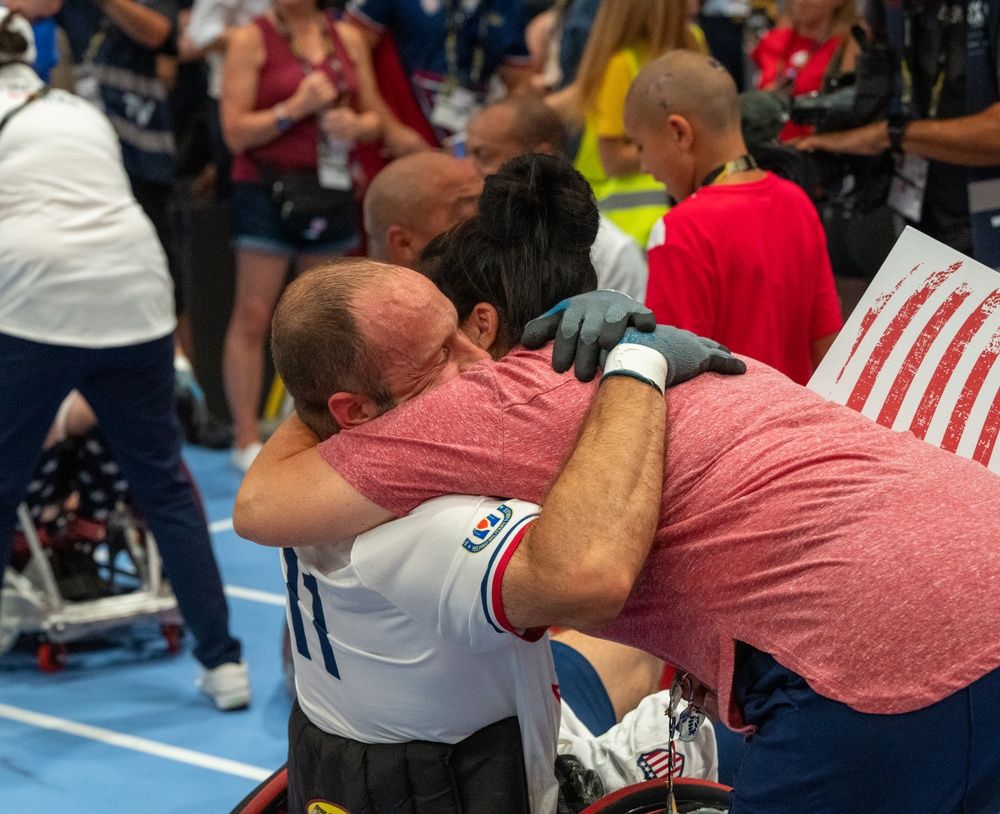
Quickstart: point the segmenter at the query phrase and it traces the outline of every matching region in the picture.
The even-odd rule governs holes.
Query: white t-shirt
[[[591,251],[591,256],[598,278],[598,288],[615,290],[627,295],[640,302],[644,302],[648,278],[648,266],[644,252],[634,239],[602,214],[597,235]]]
[[[672,758],[669,753],[667,712],[670,693],[665,690],[646,697],[617,724],[596,738],[579,719],[568,704],[562,703],[558,750],[559,754],[573,754],[585,766],[599,774],[607,792],[615,791],[629,785],[668,776],[694,778],[716,781],[718,777],[718,760],[716,739],[712,722],[704,720],[694,741],[688,743],[675,738],[675,752]],[[681,712],[687,705],[681,700],[677,712]]]
[[[0,134],[0,332],[24,339],[58,345],[94,348],[123,346],[153,340],[170,334],[175,326],[172,286],[163,250],[153,227],[135,199],[123,168],[118,138],[106,118],[90,104],[69,93],[55,89],[14,116]],[[15,65],[0,69],[0,119],[43,84],[27,66]]]
[[[272,7],[272,0],[195,0],[185,34],[195,46],[202,49],[211,45],[219,39],[227,29],[246,25],[258,16],[262,15]],[[209,68],[208,92],[212,98],[217,99],[221,96],[222,71],[224,56],[220,50],[212,50],[204,55]]]
[[[559,719],[558,685],[546,634],[530,642],[508,626],[500,601],[500,587],[506,565],[539,509],[532,503],[479,497],[449,496],[426,502],[411,514],[359,536],[351,545],[306,547],[282,550],[282,565],[289,591],[288,616],[299,704],[312,722],[325,731],[366,743],[404,742],[417,739],[452,744],[497,721],[515,715],[519,721],[532,810],[536,814],[555,812],[558,792],[553,771]]]

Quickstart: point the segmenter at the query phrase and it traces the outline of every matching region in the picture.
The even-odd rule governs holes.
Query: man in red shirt
[[[804,385],[843,324],[822,226],[811,202],[799,186],[758,169],[749,156],[740,129],[739,103],[734,82],[726,70],[712,59],[691,52],[675,51],[649,64],[634,81],[626,104],[625,127],[640,151],[642,169],[666,184],[677,203],[663,218],[664,241],[648,250],[649,274],[646,303],[660,321],[715,339],[735,351],[766,363]]]
[[[582,546],[597,537],[621,538],[610,531],[618,516],[603,515],[583,492],[558,547],[564,556],[558,568],[534,568],[530,559],[510,559],[523,581],[514,595],[509,570],[497,582],[507,627],[515,630],[551,623],[600,628],[601,635],[648,651],[678,666],[718,692],[722,717],[732,728],[757,732],[738,776],[734,813],[859,811],[892,813],[917,811],[994,813],[1000,800],[1000,755],[994,732],[1000,727],[1000,618],[999,481],[983,467],[874,424],[848,408],[826,402],[765,365],[750,363],[746,375],[727,380],[711,374],[670,390],[666,406],[669,447],[657,530],[646,564],[614,547]],[[269,545],[311,545],[349,537],[444,494],[496,494],[542,503],[574,444],[597,387],[551,371],[548,352],[515,349],[500,361],[470,361],[451,312],[414,273],[397,270],[352,294],[359,335],[378,357],[397,406],[383,416],[372,398],[340,391],[320,401],[347,428],[315,448],[301,424],[283,427],[245,480],[233,519],[240,534]],[[321,331],[323,347],[338,345],[325,322]],[[925,771],[931,740],[936,744],[934,773]],[[273,454],[290,440],[300,455]],[[442,338],[428,353],[432,327]]]

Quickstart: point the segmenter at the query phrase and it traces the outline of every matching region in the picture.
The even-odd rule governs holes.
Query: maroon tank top
[[[317,116],[309,116],[269,142],[234,156],[232,172],[232,181],[259,183],[261,179],[255,163],[261,163],[280,171],[315,171],[317,166],[317,143],[319,132]],[[254,110],[267,110],[291,97],[310,69],[292,52],[289,41],[265,14],[254,20],[263,37],[266,54],[259,76]],[[349,98],[352,109],[358,110],[358,91],[356,74],[337,32],[334,19],[325,14],[333,53],[311,67],[311,70],[325,72],[341,93]],[[335,62],[339,65],[340,71],[335,70]]]

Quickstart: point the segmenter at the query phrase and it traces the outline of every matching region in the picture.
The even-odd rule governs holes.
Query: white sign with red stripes
[[[996,452],[1000,416],[1000,274],[909,227],[900,238],[807,386],[831,401],[844,404],[895,430],[910,431],[931,444],[975,460],[1000,474],[1000,452]]]

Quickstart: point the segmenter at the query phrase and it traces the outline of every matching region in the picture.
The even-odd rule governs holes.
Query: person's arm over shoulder
[[[650,248],[648,255],[648,277],[645,303],[653,312],[659,324],[668,324],[685,329],[702,336],[711,336],[716,333],[718,276],[699,228],[687,214],[683,203],[664,217],[664,240],[660,245]]]
[[[379,507],[360,494],[322,459],[316,447],[317,438],[293,413],[269,439],[245,476],[236,497],[233,515],[234,529],[239,536],[262,545],[288,547],[325,544],[353,537],[393,518],[392,513]]]
[[[649,382],[625,376],[606,376],[590,409],[577,445],[545,500],[540,519],[529,528],[511,558],[502,579],[501,596],[506,617],[516,630],[555,624],[585,630],[605,625],[619,614],[644,563],[657,528],[662,498],[666,413],[663,393]]]
[[[267,443],[247,474],[237,497],[234,525],[238,534],[261,544],[280,546],[308,545],[350,538],[394,517],[402,517],[427,500],[449,494],[496,494],[503,474],[502,411],[494,379],[488,368],[481,365],[443,386],[394,409],[372,422],[335,434],[316,447],[317,438],[296,418],[289,419]]]
[[[450,382],[394,409],[375,420],[332,436],[318,447],[321,457],[359,492],[371,501],[401,517],[429,499],[449,494],[502,494],[504,458],[503,404],[489,363],[481,363]]]

